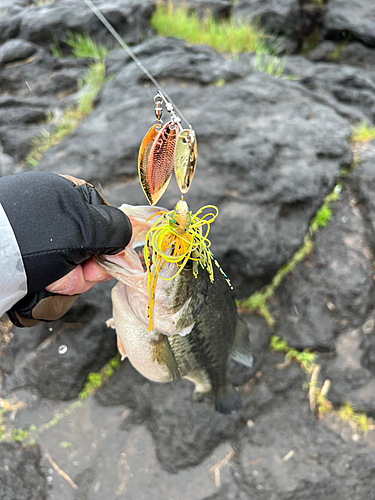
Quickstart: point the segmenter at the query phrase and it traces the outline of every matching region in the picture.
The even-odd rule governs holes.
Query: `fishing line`
[[[159,90],[160,96],[163,100],[167,110],[169,112],[173,115],[173,106],[179,114],[186,123],[191,130],[192,127],[183,114],[168,95],[162,88],[160,84],[153,76],[134,53],[130,48],[123,40],[115,29],[97,7],[93,3],[91,0],[83,0],[84,2],[107,29],[126,52],[133,60],[136,64],[144,73],[150,80],[155,86]]]

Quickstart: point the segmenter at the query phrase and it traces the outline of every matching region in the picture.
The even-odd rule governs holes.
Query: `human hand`
[[[57,294],[70,295],[80,294],[88,290],[96,284],[102,282],[110,280],[113,277],[107,273],[96,263],[91,258],[82,264],[77,266],[76,268],[63,277],[45,288],[46,290]]]
[[[120,253],[129,242],[132,232],[130,221],[122,211],[108,205],[93,186],[81,180],[44,172],[29,172],[4,177],[0,179],[0,200],[18,242],[27,280],[27,295],[13,306],[8,312],[10,319],[18,326],[32,326],[40,320],[47,321],[59,318],[72,306],[79,294],[85,291],[99,281],[105,281],[110,278],[89,258],[95,255]]]

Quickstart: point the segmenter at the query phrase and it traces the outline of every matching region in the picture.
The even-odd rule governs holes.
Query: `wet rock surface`
[[[257,18],[272,33],[288,33],[291,50],[297,53],[306,35],[319,28],[321,44],[307,56],[287,56],[282,79],[258,71],[255,56],[241,55],[235,61],[207,47],[198,47],[170,38],[154,38],[149,22],[154,2],[102,1],[96,3],[191,122],[198,136],[199,166],[186,199],[193,211],[210,202],[221,210],[210,234],[214,254],[231,279],[238,297],[247,296],[267,283],[300,247],[317,210],[339,180],[345,184],[337,201],[331,203],[332,219],[313,236],[313,250],[280,284],[269,304],[276,323],[272,330],[261,317],[252,314],[242,315],[249,328],[255,365],[250,370],[229,359],[228,378],[238,388],[243,408],[228,417],[214,411],[212,398],[195,401],[192,383],[158,384],[146,380],[125,360],[93,397],[78,399],[88,374],[99,370],[116,352],[116,334],[104,324],[111,315],[110,281],[84,294],[63,320],[0,336],[0,413],[6,426],[5,439],[0,444],[0,499],[86,500],[109,498],[196,500],[262,499],[301,500],[316,498],[354,500],[372,499],[375,470],[375,430],[364,434],[356,424],[343,422],[333,410],[319,420],[311,407],[310,377],[295,363],[286,363],[284,354],[269,351],[270,336],[275,333],[295,348],[317,351],[320,370],[316,384],[331,383],[327,396],[336,411],[344,402],[375,417],[375,311],[374,307],[375,197],[375,143],[356,149],[357,166],[344,177],[352,162],[351,126],[362,120],[375,122],[375,67],[372,1],[361,0],[357,9],[342,0],[331,0],[324,9],[308,3],[239,1],[231,7],[227,1],[189,2],[188,7],[202,15],[208,7],[216,17]],[[57,119],[83,95],[77,84],[94,60],[73,58],[63,41],[69,31],[88,34],[111,49],[106,59],[107,80],[96,98],[93,111],[71,135],[45,153],[37,169],[77,175],[100,186],[110,204],[146,204],[137,176],[136,160],[139,144],[154,119],[153,88],[128,55],[117,48],[107,31],[80,0],[59,0],[39,5],[27,0],[0,0],[0,176],[28,168],[22,163],[31,147],[30,139],[54,130]],[[159,204],[171,208],[179,196],[174,180]],[[48,47],[58,39],[64,57],[56,60]],[[37,445],[23,446],[9,441],[25,430],[24,445],[35,440]],[[75,485],[53,468],[48,455]]]
[[[332,203],[333,217],[327,226],[319,231],[314,241],[314,249],[308,259],[298,265],[292,274],[280,285],[275,294],[278,323],[275,333],[285,339],[291,346],[301,349],[310,347],[314,350],[335,351],[335,336],[348,326],[359,327],[365,321],[366,315],[374,303],[373,255],[365,240],[365,227],[362,212],[358,207],[358,203],[349,190],[345,190],[339,202]]]
[[[46,500],[48,497],[48,486],[45,474],[40,465],[41,456],[40,447],[36,445],[23,448],[18,444],[5,442],[0,444],[0,473],[1,489],[0,494],[2,499],[37,500]]]
[[[327,31],[327,35],[332,38],[341,39],[350,34],[354,40],[358,40],[373,48],[375,47],[375,14],[373,2],[370,0],[361,0],[355,3],[355,9],[352,2],[345,0],[330,0],[327,11],[325,18],[325,27]]]

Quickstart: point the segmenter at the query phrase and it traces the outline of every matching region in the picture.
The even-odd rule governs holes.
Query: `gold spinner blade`
[[[192,129],[186,129],[181,131],[177,138],[175,151],[174,168],[177,185],[181,193],[184,194],[189,190],[195,171],[197,158],[197,143],[195,133]]]

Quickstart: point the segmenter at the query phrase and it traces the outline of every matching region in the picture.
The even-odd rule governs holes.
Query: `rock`
[[[375,14],[372,0],[362,0],[356,3],[353,10],[353,3],[347,0],[330,0],[324,20],[326,32],[326,36],[333,39],[342,39],[350,36],[354,39],[362,42],[370,47],[375,47]]]
[[[322,360],[322,364],[321,381],[328,379],[331,383],[327,398],[334,404],[336,408],[348,402],[356,409],[360,411],[372,414],[375,409],[375,403],[373,395],[375,388],[375,382],[371,362],[373,355],[373,346],[374,344],[372,336],[367,336],[358,329],[354,330],[350,329],[340,336],[336,341],[336,357],[332,360]]]
[[[350,132],[346,121],[329,108],[306,97],[302,88],[247,68],[249,76],[245,77],[245,65],[226,60],[211,50],[187,47],[180,41],[167,39],[147,61],[149,70],[160,80],[170,82],[166,88],[195,128],[198,137],[199,159],[193,188],[186,198],[192,209],[196,210],[205,203],[218,203],[221,213],[212,230],[213,251],[233,283],[239,297],[248,294],[267,282],[300,245],[307,230],[308,223],[325,196],[333,187],[341,166],[347,166],[352,161],[347,139]],[[96,109],[74,133],[46,153],[39,164],[38,169],[65,173],[67,164],[72,175],[103,184],[137,174],[136,158],[141,140],[153,121],[153,103],[148,88],[144,88],[145,78],[135,63],[127,63],[115,79],[105,84],[98,97]],[[122,200],[143,203],[145,199],[135,181],[124,193]],[[177,191],[173,183],[159,204],[169,207],[176,202]],[[220,87],[206,85],[220,79],[233,82]],[[143,48],[152,50],[151,44]]]
[[[0,151],[0,177],[7,175],[12,174],[17,172],[17,166],[12,157]]]
[[[37,46],[23,40],[16,39],[12,39],[7,41],[7,42],[0,46],[0,66],[28,59],[37,51]]]
[[[360,154],[360,159],[359,163],[352,173],[349,176],[349,180],[357,198],[359,204],[361,205],[362,211],[366,225],[366,235],[372,250],[375,252],[375,177],[374,173],[375,161],[375,141],[370,142]]]
[[[341,64],[357,67],[361,68],[365,70],[375,72],[375,50],[367,48],[362,44],[357,42],[353,42],[343,47],[338,60]]]
[[[293,392],[275,399],[273,407],[279,410],[274,414],[268,410],[263,412],[260,418],[256,418],[242,439],[239,452],[239,460],[232,469],[236,484],[243,493],[247,493],[247,498],[255,497],[263,500],[281,498],[285,500],[319,498],[323,496],[332,500],[339,497],[348,500],[354,498],[358,500],[371,494],[371,478],[375,465],[375,456],[373,452],[361,456],[356,454],[358,444],[346,444],[338,433],[333,432],[317,421],[307,409],[307,401],[303,402],[303,393],[295,387]],[[357,467],[362,470],[361,477],[357,477]]]
[[[375,72],[375,50],[369,48],[358,42],[346,43],[336,43],[332,41],[325,40],[317,47],[308,54],[308,60],[315,62],[324,61],[337,63],[341,65],[346,65],[360,68],[367,71]]]
[[[39,446],[35,445],[26,447],[25,448],[18,444],[12,443],[0,442],[0,470],[1,498],[4,500],[47,500],[48,496],[48,487],[45,475],[42,471],[40,465],[41,455]]]
[[[4,94],[0,98],[0,139],[4,152],[10,156],[17,162],[22,161],[30,150],[32,139],[39,136],[43,133],[52,131],[56,117],[62,115],[65,108],[74,102],[79,79],[83,77],[91,60],[86,59],[72,60],[56,59],[33,44],[20,40],[12,40],[1,46],[4,66],[0,63],[0,87]],[[22,58],[31,53],[33,54],[25,60],[19,61],[18,57]],[[6,64],[4,63],[13,59],[16,61]]]
[[[332,62],[332,55],[338,49],[339,45],[332,41],[324,40],[316,47],[308,53],[306,57],[309,61],[316,62]]]
[[[27,7],[33,3],[32,0],[0,0],[0,16],[2,15],[3,16],[8,15],[15,12],[18,12]]]
[[[20,38],[47,48],[51,44],[65,39],[68,31],[79,33],[87,33],[97,41],[111,46],[115,45],[113,37],[82,0],[53,0],[55,1],[31,7],[20,12],[10,12],[0,19],[0,44],[11,38]],[[95,4],[124,39],[126,43],[133,44],[139,43],[153,32],[149,26],[149,21],[155,5],[149,1],[140,3],[132,0],[114,0],[110,2],[102,0]],[[66,45],[62,44],[63,50],[69,50]]]
[[[267,30],[277,34],[294,33],[299,22],[300,14],[300,6],[298,0],[283,0],[279,1],[271,0],[239,0],[233,4],[233,15],[235,20],[248,20],[254,23],[259,21],[261,26],[264,26]]]
[[[74,307],[62,319],[52,323],[44,323],[30,329],[16,329],[13,340],[5,349],[0,359],[0,368],[6,375],[2,386],[9,392],[21,387],[28,387],[35,388],[40,395],[49,398],[63,400],[68,400],[76,398],[81,390],[89,372],[97,371],[112,357],[117,353],[115,332],[107,328],[105,321],[111,316],[110,293],[110,283],[105,283],[96,287],[82,295]]]
[[[147,381],[132,368],[129,362],[125,361],[118,372],[97,392],[96,400],[105,405],[114,405],[123,404],[132,409],[134,414],[131,418],[131,424],[145,422],[155,441],[157,456],[165,470],[174,473],[180,470],[199,464],[204,458],[208,456],[219,443],[233,435],[235,419],[224,416],[214,410],[213,402],[210,397],[203,401],[193,401],[193,384],[185,380],[175,384],[171,383],[159,384]]]
[[[339,66],[334,63],[326,63],[314,64],[299,56],[292,56],[286,60],[284,73],[294,76],[298,76],[298,83],[294,82],[290,85],[305,87],[307,96],[316,101],[331,107],[338,113],[353,124],[356,124],[361,121],[373,121],[375,114],[375,71],[367,71],[349,66]]]
[[[51,108],[63,107],[65,102],[70,101],[65,97],[77,91],[78,82],[84,75],[87,71],[92,59],[56,59],[41,48],[37,48],[33,55],[28,59],[8,64],[4,64],[2,68],[0,63],[0,84],[3,91],[19,98],[24,98],[29,99],[37,96],[42,98],[53,97],[55,100]],[[36,46],[23,41],[24,49],[34,50]],[[5,60],[14,58],[13,52],[4,51]],[[21,40],[14,40],[14,42],[21,42]]]
[[[321,28],[322,12],[322,8],[315,3],[307,3],[296,0],[238,0],[233,5],[233,16],[236,21],[240,22],[247,21],[260,28],[266,33],[266,42],[269,46],[271,51],[289,55],[297,53],[301,50],[304,37],[307,37],[317,30]]]
[[[224,19],[230,17],[232,8],[231,2],[227,0],[190,0],[186,1],[178,0],[173,0],[173,5],[178,8],[179,7],[187,8],[189,12],[196,12],[199,17],[205,17],[208,13],[217,19]]]
[[[350,193],[346,191],[340,201],[332,204],[333,218],[326,227],[320,230],[314,239],[314,249],[308,260],[297,265],[292,274],[286,278],[276,291],[277,312],[275,316],[277,320],[276,334],[286,340],[288,344],[299,349],[310,348],[314,350],[331,351],[335,349],[335,335],[344,329],[347,325],[358,326],[362,324],[373,301],[374,291],[372,260],[371,252],[365,243],[365,228],[361,215]]]

